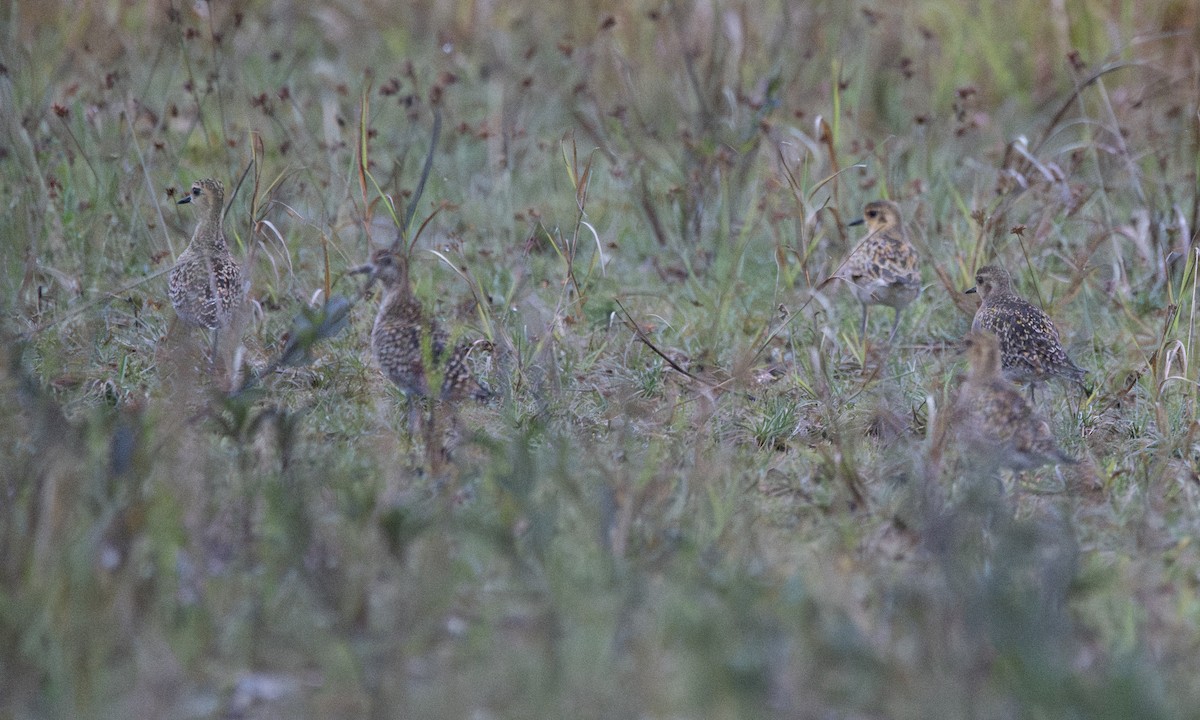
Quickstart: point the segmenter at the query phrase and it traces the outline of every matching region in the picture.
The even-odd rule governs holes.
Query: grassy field
[[[1200,718],[1200,556],[1192,540],[1200,526],[1196,230],[1200,217],[1200,6],[1194,0],[1013,2],[569,2],[281,3],[18,3],[0,10],[0,185],[4,211],[0,282],[0,434],[0,717],[243,718]],[[1037,400],[1076,465],[1003,476],[934,440],[964,369],[958,346],[973,313],[972,272],[987,261],[1008,266],[1021,293],[1047,308],[1095,389],[1089,398],[1055,386]],[[436,411],[445,437],[410,432],[404,398],[383,380],[370,357],[369,332],[379,294],[344,272],[399,236],[413,243],[416,292],[460,337],[493,341],[477,368],[496,398]],[[175,327],[164,274],[188,241],[195,215],[174,200],[199,177],[222,179],[230,202],[225,228],[254,283],[232,370],[264,377],[238,394],[201,359],[206,336]],[[890,310],[875,309],[863,338],[857,302],[841,284],[818,289],[861,236],[845,224],[881,196],[900,202],[921,257],[924,288],[889,347]],[[351,308],[344,327],[328,321],[326,302]],[[428,182],[419,187],[439,117]]]

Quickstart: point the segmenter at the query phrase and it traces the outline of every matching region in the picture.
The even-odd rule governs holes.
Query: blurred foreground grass
[[[1200,209],[1197,3],[952,3],[607,3],[378,3],[10,4],[0,52],[0,196],[6,201],[0,285],[4,313],[0,427],[0,717],[469,717],[1138,718],[1198,716],[1198,476],[1194,234]],[[1083,402],[1057,388],[1038,395],[1077,467],[1029,474],[998,492],[992,475],[931,441],[960,362],[954,348],[973,311],[961,294],[977,265],[994,259],[1010,267],[1023,292],[1045,304],[1098,390]],[[330,338],[292,322],[306,308],[359,291],[343,271],[434,215],[417,240],[416,290],[465,336],[491,338],[497,349],[480,369],[499,397],[446,418],[450,456],[408,434],[403,403],[372,368],[367,344],[374,298],[352,307],[348,328]],[[240,358],[260,371],[305,336],[303,356],[236,397],[223,396],[195,358],[200,340],[172,331],[163,275],[192,229],[168,192],[208,175],[235,186],[250,165],[225,224],[255,280]],[[889,352],[882,312],[860,339],[857,303],[837,285],[815,292],[857,240],[843,226],[867,199],[899,200],[922,252],[925,288]],[[405,225],[437,111],[445,124],[428,184]],[[629,321],[696,380],[685,377],[636,339]]]

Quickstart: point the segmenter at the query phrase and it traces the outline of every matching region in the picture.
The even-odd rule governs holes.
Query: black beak
[[[192,197],[189,193],[189,195],[187,195],[182,199],[177,202],[177,204],[186,204],[191,202],[192,201]]]
[[[865,221],[864,218],[859,218],[846,224],[849,226],[856,226],[864,224]]]
[[[350,275],[368,273],[373,273],[375,269],[374,263],[367,263],[362,265],[351,268],[347,270],[347,274]]]
[[[972,287],[964,291],[964,294],[973,294],[977,293],[977,287]]]

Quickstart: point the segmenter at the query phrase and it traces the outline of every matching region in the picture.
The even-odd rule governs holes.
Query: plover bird
[[[200,216],[189,244],[177,259],[168,276],[169,298],[180,319],[187,325],[215,329],[228,326],[244,294],[239,266],[232,256],[222,228],[223,198],[224,188],[218,180],[204,179],[194,183],[186,197],[178,201],[179,205],[191,203]]]
[[[977,292],[983,300],[974,317],[972,328],[976,331],[985,330],[995,333],[999,342],[1001,367],[1010,379],[1022,383],[1034,384],[1056,378],[1061,378],[1076,384],[1086,392],[1083,379],[1087,371],[1075,364],[1062,347],[1058,330],[1045,312],[1014,293],[1009,273],[1003,267],[988,265],[978,269],[975,276],[976,286],[965,291],[969,293]]]
[[[491,394],[478,382],[469,365],[470,352],[481,343],[460,342],[447,354],[448,336],[435,318],[426,318],[422,304],[412,293],[407,270],[407,261],[390,250],[384,248],[374,253],[371,263],[352,269],[352,273],[368,273],[382,284],[384,291],[371,336],[373,355],[383,375],[408,396],[422,398],[431,395],[425,367],[426,354],[435,365],[445,362],[438,396],[440,400],[485,399]]]
[[[866,224],[868,232],[833,277],[842,279],[850,283],[853,293],[862,305],[861,333],[865,336],[870,305],[886,305],[895,310],[894,320],[889,336],[889,344],[898,330],[901,313],[919,294],[921,278],[918,268],[918,256],[907,235],[899,206],[891,201],[881,200],[866,204],[863,209],[863,217],[848,224],[852,226]]]
[[[1048,464],[1073,463],[1077,461],[1060,449],[1047,421],[1040,416],[1025,397],[1002,373],[1000,344],[997,335],[987,331],[971,331],[965,341],[970,367],[968,377],[960,389],[955,407],[955,416],[957,431],[974,457],[992,465],[1022,471]]]

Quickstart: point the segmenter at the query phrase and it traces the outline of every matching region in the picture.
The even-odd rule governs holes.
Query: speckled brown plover
[[[218,180],[204,179],[194,183],[186,196],[178,204],[190,203],[197,211],[198,221],[189,245],[177,259],[168,276],[169,298],[178,316],[186,325],[214,329],[228,326],[244,296],[240,267],[232,256],[222,226],[223,200],[224,188]]]
[[[894,309],[895,315],[889,338],[890,343],[898,329],[902,311],[919,295],[921,279],[918,267],[918,256],[907,235],[899,206],[891,201],[881,200],[865,204],[862,217],[849,225],[866,224],[868,233],[833,277],[842,279],[850,283],[853,293],[862,305],[861,333],[865,336],[870,305],[884,305]]]
[[[448,335],[435,318],[427,318],[421,303],[412,293],[407,270],[407,261],[390,250],[384,248],[374,253],[371,262],[352,270],[358,273],[368,273],[383,286],[383,295],[371,335],[373,355],[383,375],[411,398],[422,398],[431,395],[424,363],[427,357],[436,365],[446,358],[438,395],[440,400],[485,399],[490,395],[471,371],[468,358],[473,349],[487,342],[476,343],[460,342],[447,354]]]
[[[1077,461],[1061,450],[1046,420],[1040,416],[1026,398],[1003,374],[1001,368],[1001,352],[997,335],[987,331],[971,331],[965,341],[970,367],[968,377],[960,389],[955,407],[956,431],[974,458],[995,466],[1021,471],[1049,464],[1072,463]]]
[[[973,319],[973,331],[987,330],[995,334],[999,342],[1001,366],[1008,377],[1017,382],[1034,384],[1057,378],[1074,383],[1086,392],[1084,382],[1085,370],[1074,363],[1062,347],[1058,330],[1044,311],[1015,294],[1009,273],[1003,267],[988,265],[978,269],[975,276],[976,286],[967,290],[967,293],[979,292],[982,302]]]

